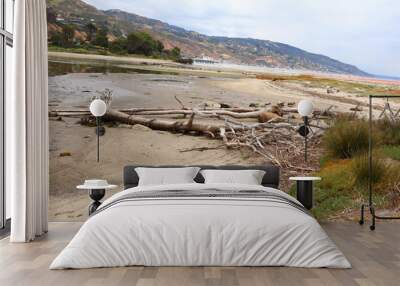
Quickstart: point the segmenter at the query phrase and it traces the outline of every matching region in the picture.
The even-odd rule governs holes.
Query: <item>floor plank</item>
[[[360,226],[355,223],[335,223],[323,224],[324,228],[332,239],[344,253],[353,265],[353,269],[314,269],[279,267],[127,267],[100,269],[50,271],[48,268],[51,262],[80,228],[81,223],[73,222],[65,223],[55,222],[50,224],[50,229],[49,233],[29,244],[10,244],[7,238],[0,240],[0,285],[7,286],[64,285],[68,286],[77,285],[107,285],[166,286],[182,286],[186,285],[201,286],[218,286],[222,285],[233,286],[298,285],[310,286],[319,285],[389,286],[399,285],[398,274],[400,270],[400,222],[380,222],[375,232],[369,231],[368,226]]]

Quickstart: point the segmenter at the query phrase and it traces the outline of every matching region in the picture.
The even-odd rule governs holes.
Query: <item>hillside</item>
[[[205,56],[220,60],[228,61],[232,63],[256,65],[278,68],[303,69],[315,71],[361,75],[369,75],[352,65],[346,64],[323,55],[314,54],[286,44],[265,40],[246,38],[212,37],[191,31],[156,20],[118,10],[111,10],[103,11],[80,0],[47,0],[48,8],[57,18],[49,19],[48,30],[50,35],[53,31],[60,30],[63,24],[74,24],[79,32],[77,36],[85,40],[85,25],[90,22],[99,27],[106,27],[109,33],[108,37],[111,41],[118,37],[124,37],[128,34],[135,31],[145,31],[162,42],[167,49],[179,47],[185,57],[198,57]]]

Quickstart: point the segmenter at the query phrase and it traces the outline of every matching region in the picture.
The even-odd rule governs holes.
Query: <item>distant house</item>
[[[203,55],[202,57],[197,57],[193,59],[194,63],[207,64],[214,64],[219,63],[219,61],[213,58],[206,56]]]

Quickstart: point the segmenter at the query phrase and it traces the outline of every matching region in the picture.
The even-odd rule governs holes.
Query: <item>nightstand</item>
[[[104,197],[106,190],[108,190],[113,189],[117,187],[117,185],[111,185],[105,180],[100,180],[94,179],[96,180],[85,180],[84,184],[82,185],[77,186],[77,189],[84,190],[88,190],[90,198],[93,200],[92,204],[88,206],[89,215],[90,215],[97,210],[97,209],[101,204],[100,200]]]
[[[289,180],[294,181],[296,181],[297,186],[296,191],[296,197],[299,202],[302,203],[305,208],[309,210],[312,209],[313,205],[313,182],[315,181],[319,181],[322,179],[319,177],[290,177]]]

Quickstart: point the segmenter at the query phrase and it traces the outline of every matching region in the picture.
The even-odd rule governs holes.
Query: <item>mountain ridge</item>
[[[368,76],[369,74],[354,66],[320,54],[311,53],[304,50],[287,44],[266,40],[247,38],[236,38],[220,36],[210,36],[186,29],[155,19],[145,17],[119,9],[101,10],[81,0],[47,0],[48,8],[53,10],[57,14],[57,18],[63,18],[65,22],[71,21],[75,24],[82,22],[80,32],[84,33],[84,23],[90,21],[101,27],[107,27],[110,40],[123,36],[135,31],[145,31],[162,42],[166,48],[180,47],[183,55],[190,58],[205,56],[218,60],[238,64],[254,65],[286,69],[306,70],[322,72]]]

